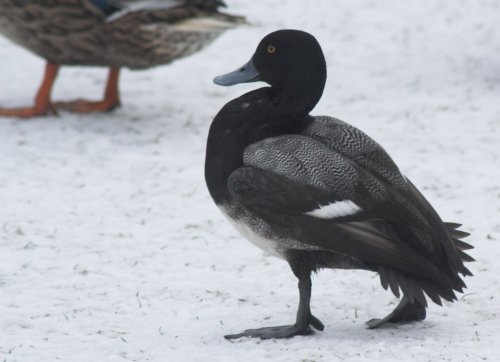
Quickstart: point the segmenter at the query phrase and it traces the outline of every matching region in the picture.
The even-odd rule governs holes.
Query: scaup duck
[[[270,85],[247,93],[227,103],[219,112],[211,124],[207,142],[205,177],[209,192],[216,204],[233,225],[247,238],[266,251],[287,261],[298,280],[300,297],[296,320],[294,325],[253,329],[225,337],[229,339],[242,337],[281,338],[312,333],[312,328],[322,331],[324,327],[320,320],[312,315],[310,308],[311,288],[310,274],[324,268],[359,269],[378,272],[383,287],[402,297],[398,306],[387,317],[368,321],[368,328],[377,328],[389,322],[399,323],[423,320],[426,315],[427,297],[441,306],[441,299],[456,301],[455,291],[462,292],[465,284],[459,275],[472,275],[462,262],[474,260],[463,251],[473,247],[460,239],[470,234],[458,230],[459,224],[444,223],[426,199],[401,172],[382,147],[357,128],[332,117],[308,115],[321,98],[327,77],[325,59],[320,46],[312,35],[298,30],[280,30],[267,35],[260,43],[250,61],[235,71],[215,78],[214,83],[226,86],[246,82],[264,81]]]
[[[223,31],[245,22],[242,17],[221,13],[218,9],[225,4],[219,0],[122,1],[116,0],[57,0],[45,1],[1,0],[0,5],[0,32],[11,40],[47,60],[44,78],[35,99],[35,104],[31,107],[16,109],[8,109],[0,108],[0,116],[8,116],[25,118],[43,115],[58,108],[79,112],[108,111],[120,105],[118,84],[120,67],[127,67],[131,69],[144,69],[168,63],[174,60],[191,54],[203,48],[220,35]],[[110,68],[103,101],[91,102],[83,100],[68,102],[51,103],[51,91],[61,65],[96,66],[104,66]]]

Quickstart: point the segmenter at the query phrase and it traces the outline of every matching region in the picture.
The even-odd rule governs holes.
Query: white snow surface
[[[139,72],[124,71],[121,81],[123,106],[112,113],[86,116],[66,113],[27,121],[0,118],[0,361],[435,361],[498,361],[500,354],[500,244],[500,1],[378,0],[281,0],[229,1],[227,11],[246,15],[252,24],[226,33],[206,50],[170,65]],[[364,130],[387,149],[408,178],[416,184],[446,221],[460,222],[472,236],[465,240],[477,246],[470,254],[478,260],[468,265],[476,276],[465,279],[469,287],[456,303],[430,307],[425,322],[378,330],[366,330],[364,321],[389,313],[398,301],[383,289],[375,272],[323,270],[313,278],[312,312],[325,323],[326,331],[292,339],[266,341],[247,339],[228,342],[222,336],[249,328],[293,323],[299,298],[295,278],[284,261],[266,255],[236,233],[210,199],[203,176],[206,135],[211,121],[224,103],[260,85],[252,84],[225,88],[212,85],[212,78],[246,63],[263,35],[281,28],[303,29],[315,35],[324,48],[329,74],[324,96],[312,114],[336,116]],[[42,74],[44,61],[0,38],[0,106],[29,105]],[[54,99],[99,98],[106,74],[105,69],[64,67],[57,82]]]

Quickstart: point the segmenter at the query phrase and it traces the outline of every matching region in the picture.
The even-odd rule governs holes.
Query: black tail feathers
[[[424,292],[435,304],[442,305],[442,299],[452,302],[457,299],[455,291],[462,292],[466,285],[457,273],[459,273],[465,276],[472,276],[472,274],[462,263],[475,261],[472,257],[463,251],[473,249],[473,246],[459,239],[469,236],[471,234],[457,229],[461,226],[461,224],[451,223],[444,223],[447,229],[448,233],[456,248],[462,264],[454,275],[447,275],[449,280],[449,284],[445,285],[430,280],[422,279],[384,267],[379,267],[378,271],[380,276],[381,283],[384,289],[390,288],[394,295],[400,297],[400,290],[410,303],[417,302],[427,308],[427,301]]]

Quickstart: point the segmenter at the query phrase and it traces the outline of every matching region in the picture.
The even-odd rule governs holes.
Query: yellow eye
[[[273,54],[276,50],[275,46],[271,45],[270,44],[267,48],[268,53],[272,54],[272,52]]]

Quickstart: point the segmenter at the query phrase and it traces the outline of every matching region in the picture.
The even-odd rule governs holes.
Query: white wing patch
[[[350,200],[343,200],[319,207],[319,208],[309,212],[307,212],[304,214],[311,216],[324,219],[333,219],[338,217],[342,217],[356,214],[363,209]]]

